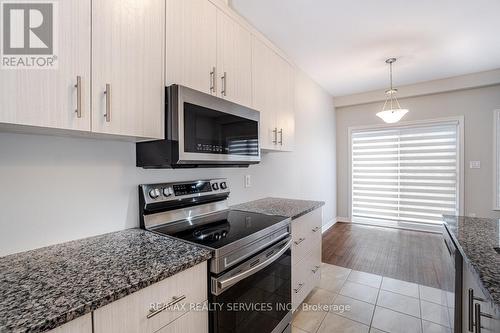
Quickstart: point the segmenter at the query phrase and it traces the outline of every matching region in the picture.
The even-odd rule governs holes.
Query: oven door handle
[[[216,295],[218,295],[228,288],[242,280],[254,274],[263,269],[271,264],[284,254],[290,247],[292,242],[291,238],[278,252],[271,257],[247,270],[231,277],[223,280],[216,281],[217,286],[217,291]]]

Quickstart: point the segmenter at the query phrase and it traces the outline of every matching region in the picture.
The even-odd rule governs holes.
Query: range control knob
[[[167,187],[163,189],[163,195],[166,197],[168,197],[172,195],[173,193],[172,189],[169,187]]]
[[[161,194],[159,189],[155,188],[156,189],[151,189],[149,192],[149,196],[153,199],[157,199],[160,195]]]
[[[221,182],[220,184],[220,188],[223,190],[227,189],[227,185],[226,182]]]
[[[218,183],[213,183],[212,185],[212,189],[215,191],[219,190],[219,186]]]

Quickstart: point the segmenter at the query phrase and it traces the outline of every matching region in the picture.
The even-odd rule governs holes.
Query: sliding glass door
[[[438,124],[357,130],[351,131],[351,188],[352,192],[351,205],[353,219],[364,218],[430,224],[441,224],[443,214],[454,215],[459,214],[459,139],[458,122],[447,122]]]

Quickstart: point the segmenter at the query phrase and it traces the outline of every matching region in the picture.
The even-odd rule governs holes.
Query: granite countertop
[[[278,215],[288,217],[295,219],[308,213],[324,205],[324,202],[320,201],[314,201],[278,198],[273,198],[269,197],[267,198],[261,199],[237,205],[231,207],[231,209],[247,211],[271,215]]]
[[[495,251],[494,247],[500,247],[500,220],[496,219],[478,218],[450,216],[444,216],[445,225],[456,242],[463,257],[471,265],[479,279],[486,294],[489,294],[493,302],[500,307],[500,254]]]
[[[211,257],[210,251],[170,238],[139,229],[130,229],[33,250],[0,258],[0,332],[41,332],[54,328],[148,286],[204,261]]]

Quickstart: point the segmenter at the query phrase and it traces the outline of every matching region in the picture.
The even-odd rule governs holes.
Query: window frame
[[[348,176],[348,209],[349,219],[352,223],[353,214],[352,209],[353,194],[352,193],[352,135],[353,131],[371,130],[378,130],[399,128],[406,127],[418,127],[428,125],[437,125],[445,123],[456,122],[458,139],[457,143],[458,147],[457,152],[458,157],[457,170],[457,179],[458,203],[457,201],[459,215],[464,216],[464,201],[465,186],[464,175],[465,166],[464,151],[464,116],[455,116],[453,117],[447,117],[424,120],[408,121],[391,124],[380,124],[372,125],[354,126],[348,127]],[[500,110],[497,110],[500,114]]]

